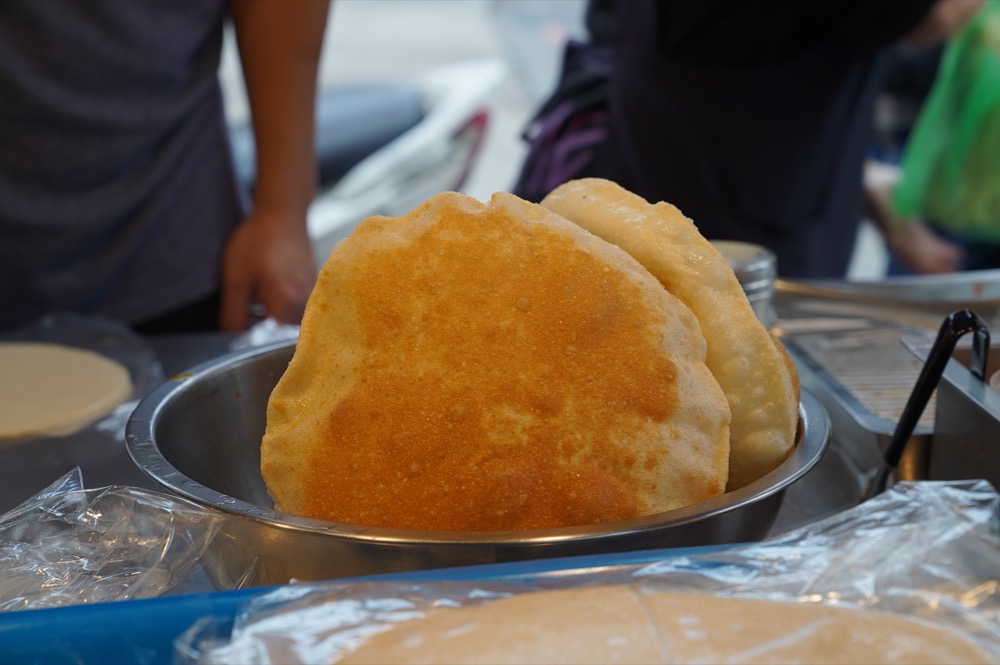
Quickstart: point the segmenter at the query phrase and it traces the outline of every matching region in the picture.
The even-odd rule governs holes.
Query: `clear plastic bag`
[[[175,642],[179,663],[293,663],[336,662],[365,638],[399,622],[425,615],[434,608],[473,605],[520,593],[598,584],[636,585],[645,588],[866,608],[928,620],[970,637],[990,658],[1000,660],[1000,547],[996,490],[985,481],[903,483],[855,508],[768,541],[687,556],[664,555],[664,560],[648,564],[566,571],[564,575],[545,575],[528,584],[486,580],[479,582],[335,582],[284,587],[251,600],[231,629],[212,620],[202,621]]]
[[[233,351],[285,341],[292,342],[298,339],[300,327],[298,325],[278,323],[275,319],[269,317],[252,325],[247,331],[234,339],[230,346]]]
[[[24,610],[160,596],[198,570],[200,559],[219,528],[223,515],[177,498],[132,487],[116,486],[85,490],[79,469],[73,470],[24,503],[0,517],[0,611]]]

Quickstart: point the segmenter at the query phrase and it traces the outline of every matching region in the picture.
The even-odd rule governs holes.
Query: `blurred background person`
[[[575,57],[575,62],[588,63],[591,78],[605,78],[603,93],[595,82],[587,90],[605,98],[586,107],[588,122],[581,127],[565,104],[556,104],[568,117],[552,117],[552,104],[545,107],[528,132],[532,145],[514,192],[536,201],[562,181],[586,175],[608,178],[651,201],[668,201],[682,210],[708,239],[740,240],[764,245],[777,253],[779,274],[787,277],[844,278],[863,214],[862,171],[869,137],[874,99],[881,86],[881,57],[886,48],[904,39],[915,44],[931,44],[951,34],[975,12],[981,0],[782,0],[764,4],[733,0],[631,0],[624,2],[601,1],[600,12],[612,12],[611,40],[598,40],[595,57]],[[567,60],[559,96],[573,64]]]
[[[924,104],[920,108],[912,131],[906,138],[899,167],[880,179],[874,169],[868,168],[867,184],[873,219],[885,236],[890,255],[889,275],[950,273],[955,271],[1000,268],[1000,1],[990,0],[962,30],[948,41]]]
[[[140,0],[9,0],[0,4],[0,186],[0,329],[12,328],[54,311],[99,315],[127,322],[143,333],[246,328],[254,302],[279,322],[298,322],[316,275],[305,215],[316,188],[313,131],[317,68],[328,8],[326,0]],[[257,178],[251,203],[238,187],[230,153],[218,72],[225,22],[230,19],[235,30],[257,144]]]

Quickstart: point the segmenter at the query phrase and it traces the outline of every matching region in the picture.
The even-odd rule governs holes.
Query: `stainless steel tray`
[[[932,480],[951,480],[983,477],[996,487],[1000,487],[1000,395],[988,383],[988,378],[1000,370],[1000,353],[993,353],[986,364],[986,382],[970,372],[971,348],[967,345],[960,345],[955,350],[942,375],[937,388],[938,407],[934,420],[934,434],[928,455],[927,477]],[[904,338],[904,345],[921,360],[926,360],[932,347],[924,337]]]
[[[775,298],[779,333],[799,367],[802,384],[813,392],[829,413],[833,432],[833,447],[842,448],[862,475],[879,465],[923,366],[924,358],[910,349],[914,343],[930,349],[944,316],[963,308],[974,310],[992,329],[1000,329],[1000,269],[938,276],[899,277],[876,282],[777,280]],[[930,400],[911,437],[896,473],[896,479],[924,479],[931,473],[931,444],[940,422],[952,419],[951,402],[942,407],[936,393]]]
[[[270,584],[296,579],[315,579],[595,553],[742,542],[764,538],[775,523],[785,493],[819,463],[829,443],[829,423],[825,412],[807,390],[801,395],[799,440],[790,457],[774,471],[742,488],[692,506],[648,516],[595,525],[515,532],[437,532],[367,527],[308,519],[274,511],[259,471],[259,448],[267,399],[293,353],[293,345],[286,343],[236,352],[191,369],[148,395],[135,410],[126,429],[127,448],[139,467],[168,490],[228,515],[206,558],[207,575],[222,589],[239,583]]]

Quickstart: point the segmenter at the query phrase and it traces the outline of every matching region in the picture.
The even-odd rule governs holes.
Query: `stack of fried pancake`
[[[660,512],[706,500],[763,475],[782,461],[794,443],[798,399],[794,370],[754,315],[727,263],[676,209],[653,206],[608,182],[587,180],[567,184],[539,206],[499,192],[487,204],[454,192],[438,195],[400,218],[370,217],[337,246],[323,268],[306,309],[295,354],[270,398],[261,455],[262,474],[279,511],[345,523],[410,529],[494,531],[593,524]],[[598,223],[603,208],[610,228],[620,221],[622,235],[603,233]]]

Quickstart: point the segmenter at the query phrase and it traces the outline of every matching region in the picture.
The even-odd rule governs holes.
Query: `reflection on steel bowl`
[[[126,428],[127,447],[134,461],[146,474],[172,492],[229,515],[206,557],[206,569],[215,586],[281,584],[293,579],[310,580],[485,563],[684,546],[711,545],[763,539],[773,523],[786,488],[807,473],[824,454],[830,439],[830,424],[824,409],[807,391],[801,394],[799,440],[791,456],[775,471],[741,489],[695,505],[658,514],[596,525],[525,531],[489,532],[436,532],[355,526],[299,517],[274,510],[259,469],[260,443],[265,428],[267,399],[293,354],[294,343],[283,343],[236,352],[192,369],[171,379],[140,402]]]

